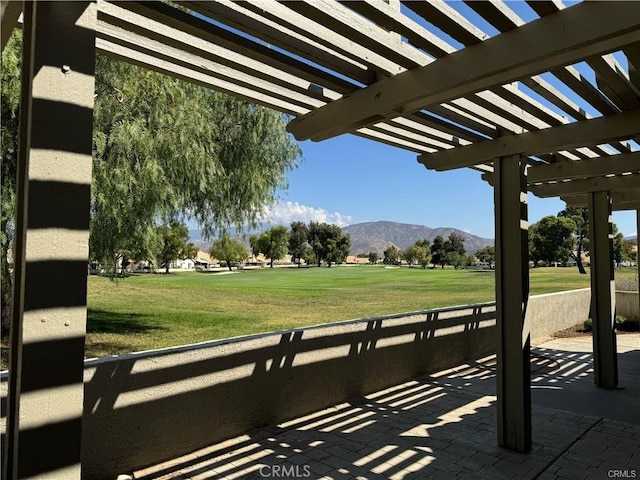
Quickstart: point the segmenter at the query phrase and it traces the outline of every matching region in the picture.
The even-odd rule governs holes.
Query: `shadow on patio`
[[[637,448],[640,437],[638,410],[638,335],[620,335],[619,340],[620,378],[625,390],[601,390],[593,386],[590,347],[591,338],[555,340],[532,350],[533,448],[529,454],[520,454],[496,447],[496,436],[494,356],[490,356],[469,364],[414,380],[269,428],[261,429],[136,473],[135,479],[237,479],[252,478],[399,479],[403,478],[518,479],[554,479],[607,478],[611,470],[638,471],[640,464]]]

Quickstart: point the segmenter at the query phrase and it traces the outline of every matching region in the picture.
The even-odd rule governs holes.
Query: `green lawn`
[[[330,268],[284,268],[247,270],[232,274],[198,273],[139,275],[116,281],[94,276],[89,277],[89,312],[86,356],[91,357],[171,346],[315,324],[440,307],[490,301],[494,300],[494,271],[428,270],[401,268],[390,269],[379,266],[343,266]],[[589,275],[579,275],[574,268],[531,269],[531,295],[587,287],[589,283]]]

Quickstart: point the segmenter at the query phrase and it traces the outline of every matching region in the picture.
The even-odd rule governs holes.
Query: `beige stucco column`
[[[522,452],[530,451],[531,445],[530,345],[530,327],[524,322],[529,292],[527,203],[527,189],[525,163],[518,154],[494,160],[495,231],[496,239],[496,308],[498,337],[497,354],[497,428],[499,445]]]
[[[613,234],[611,210],[611,200],[607,191],[593,192],[588,194],[590,254],[591,258],[591,311],[593,334],[593,349],[595,382],[598,387],[607,388],[615,388],[618,383],[616,335],[614,327],[615,309],[615,287],[613,257]]]
[[[92,130],[94,95],[96,3],[84,1],[24,2],[24,40],[15,250],[15,276],[14,311],[11,327],[10,367],[7,418],[7,442],[4,478],[80,479],[81,424],[83,404],[83,363],[86,326],[86,302],[89,218],[92,162]]]

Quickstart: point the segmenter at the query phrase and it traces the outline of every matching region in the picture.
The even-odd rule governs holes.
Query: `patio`
[[[614,390],[599,389],[593,384],[592,337],[563,338],[544,343],[532,349],[533,448],[527,455],[497,447],[496,441],[495,356],[417,379],[268,428],[257,430],[170,461],[135,473],[135,479],[230,479],[263,478],[381,479],[422,478],[445,479],[599,479],[617,477],[631,477],[640,470],[640,412],[638,406],[640,395],[640,334],[618,334],[620,384],[625,388]]]
[[[607,410],[589,418],[537,406],[531,411],[529,382],[529,342],[535,322],[529,321],[527,192],[543,198],[561,196],[569,205],[588,205],[591,266],[590,308],[596,346],[593,378],[600,387],[613,389],[626,384],[620,364],[628,354],[616,349],[611,211],[635,209],[640,224],[638,128],[640,124],[640,2],[580,2],[567,8],[559,1],[528,1],[526,19],[502,2],[465,2],[467,12],[459,12],[445,2],[203,2],[179,1],[180,9],[161,2],[14,2],[0,1],[1,48],[23,18],[22,106],[28,105],[20,119],[14,251],[15,284],[8,383],[6,450],[3,475],[7,478],[107,478],[92,467],[133,469],[104,453],[105,448],[127,450],[132,456],[143,448],[165,459],[158,437],[152,443],[140,433],[166,436],[165,448],[193,442],[193,449],[229,435],[226,430],[256,419],[238,416],[235,425],[227,410],[217,408],[218,387],[197,391],[194,377],[177,375],[184,367],[164,368],[187,393],[142,403],[134,394],[116,396],[115,376],[127,387],[163,390],[151,381],[159,372],[108,371],[111,366],[137,368],[136,360],[95,362],[95,380],[85,395],[86,284],[92,173],[92,118],[94,108],[96,51],[293,115],[287,129],[299,140],[321,141],[348,132],[417,153],[419,163],[436,172],[471,167],[494,187],[496,280],[495,340],[476,339],[468,348],[495,348],[498,360],[468,366],[470,371],[425,378],[316,415],[340,415],[330,428],[301,419],[268,432],[205,453],[208,467],[195,458],[179,462],[166,473],[232,477],[260,474],[260,461],[283,465],[282,453],[302,463],[313,450],[339,463],[322,462],[329,477],[377,476],[382,479],[416,470],[420,479],[439,471],[443,477],[499,474],[514,479],[509,462],[527,479],[561,466],[552,459],[611,428],[598,420],[615,412],[608,398],[626,395],[630,390],[597,391],[592,385],[564,403],[555,398],[557,384],[534,384],[533,401],[558,400],[557,409],[607,397]],[[268,380],[291,370],[286,356],[253,374],[250,367],[263,367],[271,354],[297,343],[305,350],[310,342],[283,335],[283,345],[262,348],[264,364],[231,353],[239,392],[245,378],[264,382],[265,388],[297,387],[298,383],[280,384]],[[626,441],[595,441],[586,458],[609,476],[609,467],[624,472],[629,459],[615,458]],[[458,350],[440,348],[452,338],[431,336],[430,324],[405,353],[410,361],[424,353],[423,342],[433,340],[433,353],[445,357]],[[364,380],[347,378],[338,361],[328,361],[306,378],[328,376],[351,385]],[[577,387],[582,369],[579,352],[564,353],[572,366],[562,373],[572,380],[561,388]],[[379,352],[392,360],[368,364],[374,382],[404,349],[398,346]],[[149,403],[169,414],[159,419],[176,427],[150,432]],[[225,422],[209,430],[199,419],[206,407],[225,413]],[[361,368],[376,342],[355,343],[350,355]],[[539,375],[550,382],[556,368],[549,358],[538,359]],[[291,449],[287,434],[299,441],[298,430],[313,434],[299,453]],[[144,427],[115,443],[108,434],[127,432],[144,417]],[[180,422],[171,418],[173,400],[183,401]],[[446,460],[447,449],[471,462],[468,466]],[[287,408],[303,407],[293,391],[286,392]],[[469,324],[462,333],[489,335],[491,331]],[[220,452],[237,461],[215,462]],[[266,409],[283,406],[274,395]],[[474,391],[496,383],[497,392]],[[332,392],[324,386],[308,395],[324,394]],[[241,405],[249,396],[228,397]],[[495,449],[497,443],[523,455]],[[632,436],[638,436],[626,427],[614,429]],[[321,443],[332,441],[342,454]],[[102,388],[109,388],[103,396],[91,397]],[[206,364],[186,365],[202,371]],[[453,383],[468,382],[463,391]]]

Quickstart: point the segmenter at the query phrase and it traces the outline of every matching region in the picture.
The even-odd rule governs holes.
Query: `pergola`
[[[10,362],[6,478],[79,478],[84,351],[95,56],[97,52],[240,97],[294,116],[288,127],[296,138],[320,141],[347,132],[417,153],[418,161],[434,171],[468,167],[480,171],[495,190],[496,263],[498,444],[524,453],[531,447],[531,408],[529,378],[529,325],[524,322],[528,296],[527,191],[541,197],[560,196],[569,204],[589,206],[595,383],[602,388],[617,388],[617,379],[611,209],[640,209],[640,155],[633,140],[640,137],[640,2],[583,2],[566,9],[559,0],[527,1],[532,19],[527,22],[502,1],[470,1],[455,7],[442,1],[364,1],[304,0],[283,3],[265,0],[176,1],[184,10],[159,2],[122,1],[24,2],[1,0],[2,49],[21,14],[24,43],[15,261],[15,285]]]

